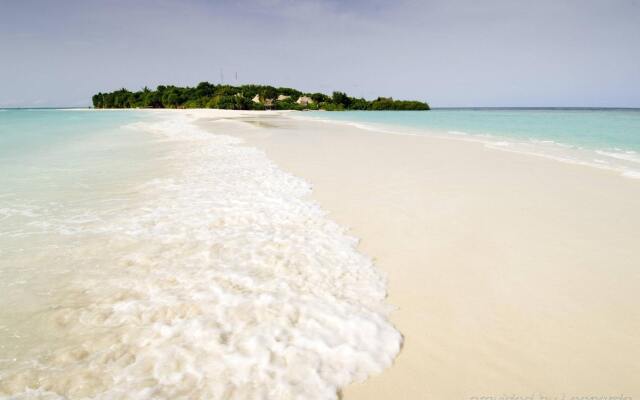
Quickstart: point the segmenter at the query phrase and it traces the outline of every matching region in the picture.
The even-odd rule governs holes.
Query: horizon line
[[[636,107],[620,106],[451,106],[433,107],[430,105],[431,110],[487,110],[640,110],[640,106]],[[0,106],[0,109],[5,110],[38,110],[73,109],[92,109],[96,107],[89,105],[87,106],[46,106],[42,107],[34,106],[8,107],[4,107]],[[350,112],[355,110],[346,110]],[[126,108],[129,109],[137,109],[135,108]],[[147,108],[139,108],[143,110]],[[373,111],[371,110],[363,110],[366,111]]]

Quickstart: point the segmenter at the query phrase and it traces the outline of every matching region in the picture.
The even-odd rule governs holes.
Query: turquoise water
[[[121,112],[117,111],[100,113],[71,110],[43,109],[0,109],[0,157],[5,162],[9,159],[18,159],[58,144],[63,144],[85,136],[116,129],[125,124],[139,120],[143,116],[130,112]]]
[[[95,112],[64,110],[1,110],[0,115],[0,371],[7,358],[22,355],[36,343],[56,340],[54,332],[44,316],[53,304],[59,303],[60,295],[73,277],[90,268],[93,255],[83,251],[83,240],[92,240],[87,234],[80,240],[69,235],[89,222],[106,220],[137,201],[135,187],[162,173],[162,169],[156,160],[159,149],[154,136],[129,129],[129,125],[148,120],[148,115],[131,111]]]
[[[99,113],[83,111],[59,110],[32,110],[0,110],[0,183],[3,202],[22,200],[28,202],[41,195],[50,199],[57,194],[67,194],[75,188],[88,188],[95,190],[104,185],[121,179],[121,174],[127,174],[134,170],[136,161],[144,157],[145,143],[143,135],[131,135],[121,128],[128,124],[143,120],[144,114],[129,112],[113,112]],[[109,174],[104,173],[107,168],[111,170]]]
[[[583,146],[593,149],[614,148],[640,151],[640,110],[591,110],[577,109],[573,110],[543,109],[518,110],[510,109],[444,109],[425,112],[363,112],[359,111],[326,113],[318,112],[308,114],[318,117],[329,117],[330,119],[393,125],[449,131],[465,132],[471,134],[488,134],[507,138],[549,140],[570,145]]]
[[[621,171],[630,176],[640,170],[640,110],[636,109],[438,109],[424,112],[371,112],[361,111],[339,112],[311,112],[303,114],[306,116],[337,121],[348,121],[388,130],[400,128],[404,131],[419,134],[432,133],[447,134],[485,141],[490,145],[499,145],[502,149],[529,152],[593,165]]]

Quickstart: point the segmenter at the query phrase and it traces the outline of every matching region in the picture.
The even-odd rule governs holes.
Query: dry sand
[[[277,113],[250,113],[248,117],[226,122],[210,117],[231,116],[238,118],[239,113],[202,113],[186,112],[204,118],[199,123],[214,132],[234,135],[259,148],[284,169],[313,183],[313,196],[332,217],[361,239],[360,250],[376,259],[376,265],[388,275],[389,302],[397,307],[390,317],[405,338],[404,347],[393,367],[381,374],[344,389],[344,399],[463,399],[484,396],[530,396],[534,399],[579,396],[640,396],[640,182],[601,170],[485,148],[482,144],[430,137],[387,135],[340,124],[304,121]]]

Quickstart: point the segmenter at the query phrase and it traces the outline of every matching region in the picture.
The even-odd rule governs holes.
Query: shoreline
[[[294,118],[312,122],[312,121],[351,126],[361,129],[390,135],[411,136],[427,136],[440,139],[451,140],[481,144],[490,149],[543,158],[563,163],[586,166],[602,170],[614,172],[626,178],[633,179],[640,179],[639,161],[636,151],[625,149],[591,149],[552,140],[532,139],[518,139],[504,135],[469,133],[460,131],[444,129],[424,128],[335,119],[328,119],[295,115]],[[610,165],[612,161],[619,163],[619,165]],[[631,156],[637,158],[632,160]],[[602,160],[608,158],[607,162]]]
[[[483,395],[518,394],[579,395],[640,392],[631,372],[638,369],[637,341],[632,336],[640,325],[633,288],[638,282],[633,268],[638,262],[633,239],[640,221],[634,200],[640,198],[636,181],[602,170],[485,148],[479,144],[432,137],[377,135],[352,127],[288,118],[271,113],[267,119],[253,113],[239,118],[244,124],[206,121],[206,112],[192,113],[206,129],[242,138],[248,146],[260,148],[283,169],[313,183],[313,196],[334,220],[361,239],[359,249],[376,260],[376,266],[389,276],[389,303],[397,307],[390,318],[405,338],[404,347],[393,366],[362,384],[354,384],[343,390],[345,399],[424,398],[464,398]]]
[[[321,122],[343,126],[344,125],[385,134],[407,136],[425,136],[448,140],[454,140],[481,144],[489,149],[542,158],[562,163],[585,166],[615,173],[626,178],[636,180],[640,180],[640,159],[637,151],[621,148],[587,148],[572,144],[552,140],[515,138],[504,135],[470,133],[448,129],[422,128],[357,121],[313,117],[305,116],[306,112],[294,110],[236,110],[214,109],[181,109],[161,108],[157,109],[141,108],[112,108],[104,109],[82,108],[56,109],[63,111],[129,111],[154,113],[172,113],[203,116],[214,115],[218,118],[236,119],[240,116],[267,116],[290,115],[292,118],[310,122]],[[582,108],[560,107],[551,108],[523,107],[509,108],[492,107],[488,108],[435,108],[431,111],[446,110],[501,110],[505,111],[520,110],[616,111],[636,111],[640,109],[632,108]],[[325,110],[319,110],[315,112],[325,112]]]

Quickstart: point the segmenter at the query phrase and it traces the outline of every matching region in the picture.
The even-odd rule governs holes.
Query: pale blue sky
[[[225,83],[259,83],[294,87],[307,91],[343,90],[352,95],[371,98],[379,95],[426,100],[434,106],[603,106],[640,107],[640,0],[545,0],[533,1],[503,0],[345,1],[275,0],[229,1],[183,0],[71,0],[0,0],[0,107],[31,106],[88,106],[92,93],[125,87],[132,89],[161,84],[193,85],[205,80],[218,84],[222,69]]]

